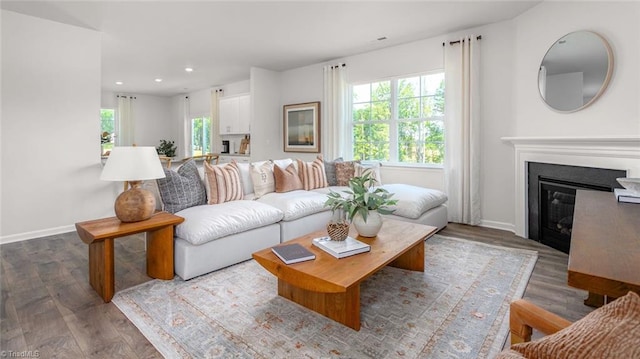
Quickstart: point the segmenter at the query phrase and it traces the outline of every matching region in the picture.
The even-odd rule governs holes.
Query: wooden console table
[[[146,232],[147,244],[147,275],[153,278],[168,280],[174,278],[174,253],[173,230],[175,225],[183,222],[184,218],[165,212],[158,212],[149,219],[144,221],[128,223],[124,223],[114,217],[76,223],[77,233],[82,240],[89,245],[89,277],[91,286],[95,289],[105,302],[110,302],[115,292],[114,275],[114,239],[143,232]]]
[[[589,291],[589,295],[584,304],[591,306],[601,306],[610,299],[614,299],[623,296],[630,290],[640,294],[640,204],[617,202],[614,194],[610,192],[577,190],[568,267],[568,284],[573,287]]]

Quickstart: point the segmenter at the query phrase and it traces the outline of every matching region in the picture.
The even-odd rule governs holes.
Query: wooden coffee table
[[[312,245],[312,239],[327,235],[326,230],[317,231],[285,243],[299,243],[317,255],[315,260],[286,265],[269,248],[253,253],[253,258],[266,269],[278,278],[278,291],[279,295],[356,330],[360,330],[360,283],[379,270],[387,265],[415,271],[424,271],[424,241],[437,231],[436,227],[428,226],[388,219],[384,219],[384,224],[378,236],[373,238],[358,237],[353,227],[349,235],[371,245],[371,251],[349,257],[338,259]]]

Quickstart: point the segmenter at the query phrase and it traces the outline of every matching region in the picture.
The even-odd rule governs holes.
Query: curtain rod
[[[457,40],[455,41],[451,41],[450,40],[449,45],[453,45],[461,42],[461,40]],[[476,37],[477,40],[481,40],[482,38],[482,36],[480,35]],[[443,42],[442,45],[445,46],[445,42]],[[463,39],[462,41],[464,41]]]
[[[343,64],[333,65],[330,67],[332,69],[342,67],[346,67],[346,63],[341,63]]]

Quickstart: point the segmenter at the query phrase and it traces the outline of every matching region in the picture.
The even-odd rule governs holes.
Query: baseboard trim
[[[515,225],[513,224],[501,222],[485,220],[481,220],[479,226],[484,227],[503,230],[515,233]]]
[[[37,238],[65,233],[71,232],[75,231],[75,225],[66,225],[68,226],[63,226],[51,228],[35,231],[27,232],[5,236],[0,236],[0,244],[4,244],[22,241]]]

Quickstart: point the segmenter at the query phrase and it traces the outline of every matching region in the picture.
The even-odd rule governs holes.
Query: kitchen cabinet
[[[250,134],[250,94],[243,94],[241,95],[223,97],[219,99],[219,130],[221,135],[232,134]]]

